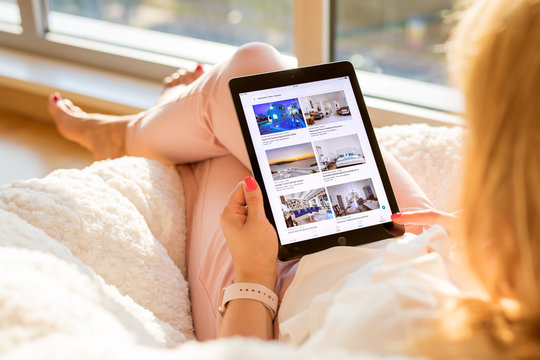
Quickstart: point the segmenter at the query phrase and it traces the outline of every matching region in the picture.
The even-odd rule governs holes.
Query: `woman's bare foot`
[[[157,104],[162,104],[174,101],[183,93],[185,85],[189,85],[190,84],[204,74],[203,66],[200,63],[195,70],[189,71],[185,69],[180,69],[174,73],[166,77],[163,81],[163,89],[161,94],[158,99]]]
[[[120,157],[126,155],[125,142],[126,129],[129,122],[134,121],[142,117],[145,113],[125,116],[114,116],[91,113],[87,113],[67,99],[63,99],[59,93],[49,95],[48,109],[54,120],[58,130],[64,137],[81,145],[91,151],[97,160]],[[199,64],[195,70],[191,71],[181,69],[164,79],[163,83],[164,89],[158,103],[174,100],[175,90],[180,85],[188,85],[200,77],[204,72],[203,67]]]
[[[141,116],[141,114],[125,116],[112,116],[97,114],[86,113],[67,99],[63,99],[59,93],[54,93],[49,96],[48,107],[49,112],[53,117],[58,130],[64,137],[81,145],[91,151],[97,160],[120,157],[126,155],[125,144],[125,135],[127,124],[131,121]]]
[[[198,79],[204,72],[203,66],[199,63],[194,71],[189,71],[185,69],[179,69],[174,73],[166,77],[163,81],[163,92],[170,88],[179,85],[187,85]]]

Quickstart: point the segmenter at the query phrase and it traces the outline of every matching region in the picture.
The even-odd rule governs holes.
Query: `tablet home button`
[[[341,245],[346,245],[347,239],[344,237],[339,237],[337,240],[338,244]]]

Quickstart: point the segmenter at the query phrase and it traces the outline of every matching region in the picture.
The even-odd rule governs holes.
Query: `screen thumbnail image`
[[[281,204],[286,225],[288,228],[328,220],[333,218],[328,195],[324,188],[318,188],[307,191],[280,196]]]
[[[351,215],[377,209],[379,208],[379,202],[373,186],[373,183],[371,179],[366,179],[358,181],[328,187],[328,191],[334,212],[337,217]]]
[[[345,120],[349,120],[352,119],[350,109],[346,99],[344,91],[338,91],[329,93],[315,95],[307,97],[301,99],[302,108],[303,108],[306,121],[308,125],[323,125]]]
[[[260,133],[262,135],[298,129],[306,127],[302,112],[300,108],[298,99],[290,99],[288,100],[281,100],[269,103],[253,105],[253,109],[255,114]]]
[[[355,134],[345,136],[317,141],[313,143],[320,166],[322,171],[326,171],[363,164],[366,162],[360,143],[358,136]]]
[[[266,151],[267,156],[272,174],[274,180],[278,180],[311,174],[320,172],[311,143],[305,143],[286,147],[274,149]]]

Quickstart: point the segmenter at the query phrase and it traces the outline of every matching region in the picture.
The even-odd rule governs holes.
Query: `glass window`
[[[451,13],[455,0],[335,0],[334,29],[335,33],[333,53],[335,60],[350,60],[357,69],[440,84],[447,84],[444,42],[448,39],[450,27],[445,20]]]
[[[99,35],[98,22],[89,23],[88,20],[92,19],[109,24],[118,24],[165,33],[233,45],[240,45],[250,41],[262,41],[271,44],[281,51],[289,54],[293,54],[293,0],[261,0],[257,1],[239,0],[205,0],[112,0],[106,1],[84,0],[48,0],[50,8],[48,23],[50,32],[81,37],[103,41],[104,37]],[[143,37],[136,43],[132,36],[125,35],[122,40],[117,38],[119,33],[115,30],[113,35],[109,30],[107,37],[111,43],[144,49],[153,48]]]
[[[16,0],[0,0],[0,24],[19,25],[21,24],[20,12]]]

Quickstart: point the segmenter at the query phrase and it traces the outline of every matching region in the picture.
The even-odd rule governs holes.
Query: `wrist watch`
[[[270,312],[273,320],[275,318],[278,307],[278,297],[275,292],[262,285],[255,283],[247,283],[234,283],[222,289],[222,290],[219,302],[219,312],[223,315],[226,309],[227,303],[236,299],[249,299],[261,302]]]

